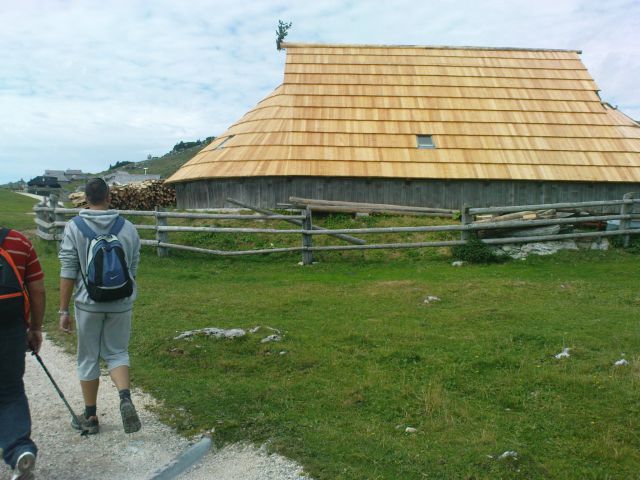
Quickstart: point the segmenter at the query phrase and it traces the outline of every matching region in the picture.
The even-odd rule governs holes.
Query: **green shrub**
[[[625,248],[629,253],[636,254],[640,254],[640,236],[631,236],[629,246]],[[610,245],[614,248],[624,248],[623,245],[624,240],[623,236],[613,236],[609,237],[609,241]]]
[[[486,264],[491,263],[499,263],[507,260],[506,256],[498,256],[491,247],[475,237],[468,240],[466,244],[452,247],[452,255],[457,259],[470,263]]]

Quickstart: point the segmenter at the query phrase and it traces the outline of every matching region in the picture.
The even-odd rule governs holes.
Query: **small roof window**
[[[436,148],[435,144],[433,140],[432,135],[417,135],[417,148],[420,149],[432,149]]]
[[[224,148],[224,145],[230,140],[234,137],[234,135],[230,135],[225,139],[217,146],[216,146],[214,150],[218,150]]]

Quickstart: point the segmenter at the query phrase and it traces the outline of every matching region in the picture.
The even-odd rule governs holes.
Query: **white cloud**
[[[45,168],[80,168],[97,171],[119,160],[136,160],[167,151],[176,142],[219,134],[282,82],[284,53],[275,51],[275,31],[278,19],[294,22],[289,41],[340,43],[501,46],[584,49],[583,60],[602,90],[602,97],[634,117],[640,119],[640,102],[637,86],[640,75],[640,3],[635,0],[602,2],[592,0],[486,1],[346,0],[307,1],[259,0],[241,2],[226,0],[156,1],[0,0],[0,46],[0,176],[0,182],[41,174]]]

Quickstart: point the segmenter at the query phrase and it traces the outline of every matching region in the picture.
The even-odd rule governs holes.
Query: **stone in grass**
[[[437,302],[441,300],[439,297],[430,295],[425,298],[424,301],[425,304],[429,304],[435,302]]]
[[[405,433],[411,433],[409,434],[417,433],[417,429],[413,427],[406,427],[405,429]]]
[[[518,453],[515,451],[505,451],[505,452],[501,454],[498,458],[500,460],[517,460],[518,458]]]
[[[266,337],[261,340],[261,343],[276,342],[278,342],[282,340],[282,337],[279,335],[274,334]]]
[[[514,450],[508,450],[498,457],[498,460],[518,460],[518,454],[519,453]]]
[[[247,333],[242,329],[230,329],[226,330],[218,328],[212,327],[210,328],[205,328],[197,330],[187,331],[173,338],[176,339],[174,340],[188,338],[192,337],[196,335],[202,334],[206,336],[212,336],[216,338],[231,338],[242,337]]]
[[[626,366],[630,363],[625,359],[620,359],[613,364],[616,366]]]

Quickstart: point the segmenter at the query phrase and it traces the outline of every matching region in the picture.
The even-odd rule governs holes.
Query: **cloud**
[[[119,160],[135,161],[167,151],[177,142],[220,134],[282,82],[285,54],[275,50],[275,31],[278,19],[294,22],[288,41],[336,43],[499,46],[583,49],[583,59],[607,99],[632,117],[640,118],[637,83],[640,76],[640,2],[616,0],[604,3],[591,0],[536,1],[436,1],[328,0],[313,2],[274,0],[235,1],[223,0],[158,0],[151,2],[137,0],[81,1],[23,0],[19,2],[0,2],[3,27],[0,31],[0,165],[0,184],[18,177],[40,175],[45,168],[80,168],[97,171]]]

